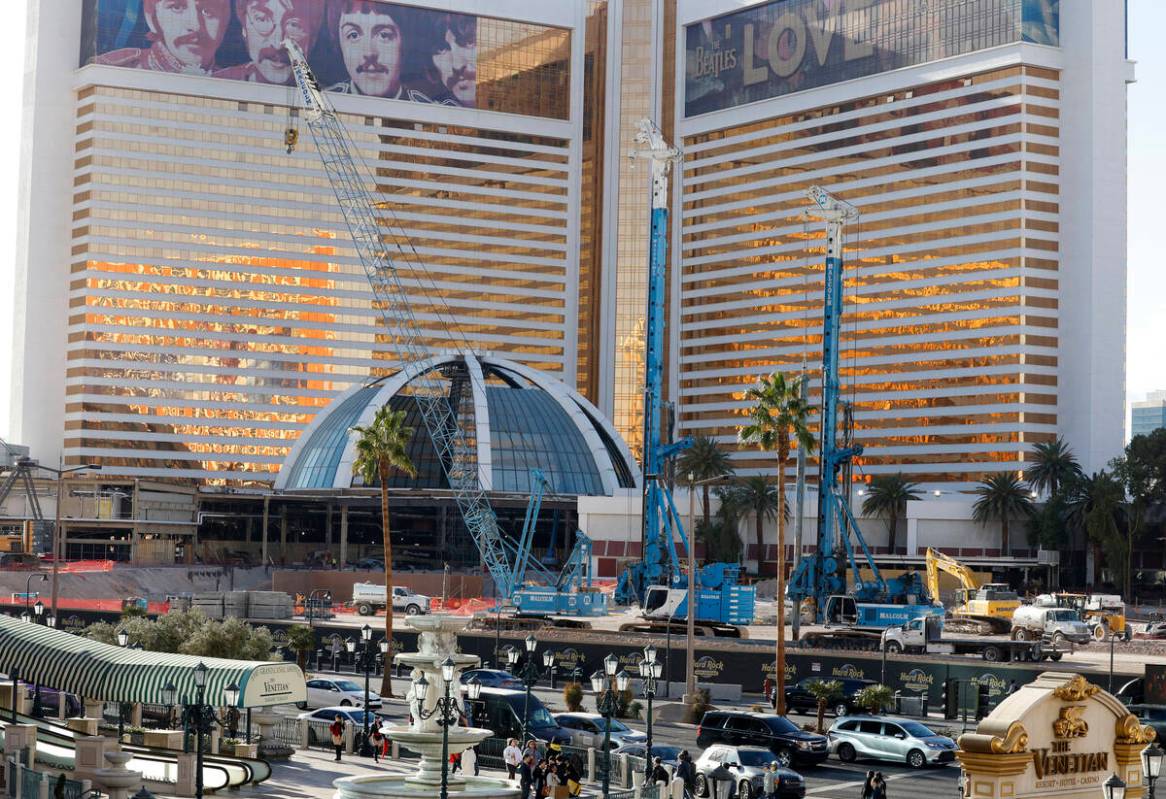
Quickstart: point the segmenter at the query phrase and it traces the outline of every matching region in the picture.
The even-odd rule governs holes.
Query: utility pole
[[[806,478],[806,449],[799,445],[797,449],[795,519],[795,536],[794,573],[798,572],[803,551],[803,539]],[[801,603],[793,599],[792,614],[792,641],[798,641],[800,636]],[[800,398],[803,403],[808,403],[808,376],[803,368],[800,384]]]
[[[695,593],[696,571],[695,567],[696,557],[695,549],[696,543],[695,508],[695,484],[694,475],[691,471],[688,476],[689,490],[689,536],[687,556],[688,560],[687,616],[686,621],[686,686],[683,702],[688,703],[694,700],[696,692],[695,657]]]

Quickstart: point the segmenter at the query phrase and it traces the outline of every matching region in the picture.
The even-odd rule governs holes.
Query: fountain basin
[[[383,799],[388,796],[397,799],[431,799],[439,795],[439,786],[418,785],[401,776],[367,775],[337,779],[334,784],[337,791],[333,799]],[[518,799],[521,790],[513,783],[504,779],[470,776],[465,778],[463,786],[458,789],[458,799]]]
[[[421,756],[417,773],[404,779],[406,783],[416,786],[440,787],[443,762],[441,735],[415,729],[410,726],[389,726],[386,732],[387,737]],[[455,727],[450,727],[447,750],[452,755],[459,754],[476,745],[492,735],[492,731],[480,728]],[[447,775],[447,784],[451,790],[462,791],[467,778],[460,773]]]

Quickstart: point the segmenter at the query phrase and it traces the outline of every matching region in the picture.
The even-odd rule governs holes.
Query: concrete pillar
[[[263,503],[263,509],[261,529],[261,560],[265,566],[269,562],[268,551],[268,535],[269,513],[269,496],[264,496]]]
[[[248,515],[246,519],[245,526],[246,543],[252,543],[254,536],[254,520],[252,516]]]
[[[112,741],[102,736],[83,736],[75,738],[75,761],[74,774],[77,779],[91,779],[96,771],[105,767],[105,753],[112,745]]]
[[[36,742],[36,725],[13,724],[8,726],[5,731],[5,745],[4,752],[9,755],[17,755],[20,761],[27,764],[31,763],[32,758],[28,756]]]
[[[195,791],[196,753],[177,753],[176,758],[176,783],[174,787],[174,794],[178,796],[193,796]]]
[[[281,507],[280,518],[280,560],[281,564],[286,564],[288,555],[287,550],[288,526],[289,526],[288,515],[288,508],[286,504]]]
[[[586,776],[589,781],[593,782],[597,781],[596,760],[596,751],[594,747],[587,747],[587,765]]]
[[[326,507],[325,530],[325,545],[330,551],[333,544],[333,506],[330,502]]]
[[[908,517],[907,523],[906,556],[914,556],[918,554],[919,547],[918,534],[918,519]]]
[[[137,727],[143,727],[143,709],[141,703],[135,703],[131,706],[130,721],[130,726]]]
[[[104,702],[99,699],[84,698],[83,702],[84,712],[84,718],[96,718],[100,719],[103,715]]]
[[[340,549],[339,566],[342,570],[347,562],[348,536],[348,504],[341,504],[340,527]]]
[[[350,755],[354,754],[355,748],[355,725],[349,721],[345,721],[344,726],[344,750],[345,754]]]

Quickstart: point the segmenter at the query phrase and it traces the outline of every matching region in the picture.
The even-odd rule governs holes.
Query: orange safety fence
[[[85,599],[61,597],[58,600],[58,613],[69,611],[95,611],[121,613],[123,609],[123,599]],[[15,594],[8,598],[0,598],[0,606],[11,608],[23,608],[25,604],[24,596]],[[147,607],[147,612],[153,614],[162,614],[168,611],[168,602],[148,602]],[[38,600],[47,605],[48,597],[41,595]],[[34,593],[31,598],[34,603],[37,598]]]
[[[114,561],[110,560],[81,560],[79,561],[62,561],[59,567],[59,572],[64,573],[105,572],[109,572],[113,570],[114,566]]]

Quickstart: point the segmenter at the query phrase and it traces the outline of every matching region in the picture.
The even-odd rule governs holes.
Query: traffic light
[[[958,719],[960,706],[959,685],[958,681],[954,678],[948,678],[943,681],[941,693],[941,705],[943,708],[944,718],[948,720]]]
[[[989,713],[990,707],[989,689],[987,684],[979,684],[977,690],[976,719],[979,720],[985,717]]]

